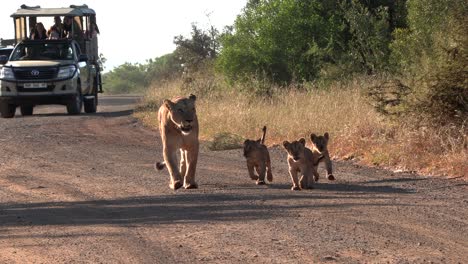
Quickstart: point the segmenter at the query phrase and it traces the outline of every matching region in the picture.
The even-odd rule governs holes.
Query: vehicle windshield
[[[12,49],[6,48],[4,49],[0,49],[0,55],[4,55],[8,57],[9,57],[12,51]]]
[[[9,61],[34,60],[74,60],[74,53],[72,48],[69,43],[51,43],[39,42],[37,43],[22,43],[17,45],[13,52]]]

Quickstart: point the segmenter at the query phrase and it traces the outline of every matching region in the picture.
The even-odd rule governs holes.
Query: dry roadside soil
[[[269,148],[272,157],[274,181],[266,186],[258,186],[249,179],[241,149],[212,152],[202,145],[197,170],[199,189],[174,191],[168,188],[169,178],[167,170],[156,172],[152,163],[162,159],[160,139],[157,131],[145,127],[131,116],[138,97],[124,96],[102,96],[97,115],[66,116],[64,106],[37,107],[33,116],[23,117],[18,113],[14,119],[0,119],[0,263],[365,263],[468,263],[468,186],[465,181],[393,172],[360,166],[351,162],[334,161],[335,181],[331,182],[322,177],[313,190],[291,191],[285,151],[278,147]],[[323,166],[319,172],[324,175]]]

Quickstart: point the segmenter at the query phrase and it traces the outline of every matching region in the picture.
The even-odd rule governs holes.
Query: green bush
[[[463,0],[449,0],[445,1],[431,0],[408,0],[408,28],[395,31],[394,35],[395,39],[391,46],[393,63],[398,66],[401,77],[409,88],[410,92],[405,91],[405,94],[400,94],[401,102],[397,105],[402,116],[413,116],[422,121],[421,117],[425,117],[431,122],[442,124],[454,123],[458,124],[467,122],[468,110],[468,55],[466,51],[468,44],[468,3]]]

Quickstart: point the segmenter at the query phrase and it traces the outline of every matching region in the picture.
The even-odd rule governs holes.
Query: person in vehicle
[[[36,24],[34,29],[31,34],[30,39],[33,40],[43,40],[48,38],[47,33],[44,26],[41,22],[40,22]]]
[[[63,25],[65,36],[70,38],[72,33],[72,17],[66,16],[63,21]]]
[[[86,32],[87,37],[89,38],[93,38],[97,37],[98,34],[100,34],[99,29],[96,23],[95,22],[91,22],[89,28],[90,28],[89,31]]]
[[[63,38],[65,37],[64,26],[61,21],[61,20],[60,16],[55,16],[54,19],[54,25],[47,31],[48,39],[58,39]]]
[[[21,60],[29,60],[36,59],[38,55],[38,50],[36,48],[32,47],[26,47],[24,51],[25,53],[26,54],[18,59]]]

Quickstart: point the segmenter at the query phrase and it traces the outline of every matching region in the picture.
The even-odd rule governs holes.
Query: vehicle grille
[[[15,78],[18,80],[45,80],[52,79],[56,78],[57,74],[57,68],[20,68],[22,69],[17,68],[15,69],[14,70]]]

